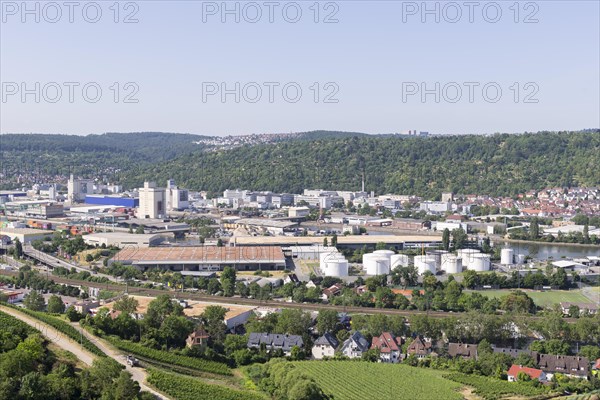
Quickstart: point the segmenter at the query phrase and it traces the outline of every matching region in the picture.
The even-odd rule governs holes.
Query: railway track
[[[225,297],[208,295],[204,294],[144,288],[133,286],[129,286],[127,289],[129,295],[151,296],[152,297],[164,294],[168,294],[174,298],[224,304],[260,307],[285,308],[301,309],[307,311],[334,310],[340,312],[371,314],[397,315],[407,317],[418,315],[427,315],[431,317],[438,318],[458,317],[466,313],[460,312],[426,311],[412,310],[384,309],[367,307],[345,306],[341,306],[325,304],[305,303],[293,303],[270,300],[263,300],[235,297]],[[74,286],[83,286],[109,290],[119,292],[125,292],[125,285],[112,283],[100,283],[55,276],[50,277],[56,283],[66,284]],[[18,275],[18,272],[1,270],[0,275],[14,276]],[[569,323],[574,323],[576,319],[568,318],[563,319]],[[541,318],[534,316],[528,316],[533,319]]]

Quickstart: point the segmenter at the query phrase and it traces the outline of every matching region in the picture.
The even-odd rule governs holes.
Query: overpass
[[[24,255],[41,263],[52,269],[54,268],[61,267],[71,270],[73,268],[78,272],[87,272],[93,274],[98,277],[102,278],[106,278],[114,282],[117,282],[116,278],[112,276],[103,274],[99,274],[94,272],[89,269],[76,265],[60,259],[49,254],[40,251],[35,249],[30,245],[23,246],[23,251]]]

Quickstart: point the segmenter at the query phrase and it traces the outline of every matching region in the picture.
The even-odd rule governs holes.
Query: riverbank
[[[573,243],[559,242],[533,241],[529,240],[523,240],[500,238],[491,238],[492,243],[500,242],[521,244],[536,245],[558,246],[573,247],[580,247],[584,248],[597,249],[600,251],[600,245],[588,244]]]

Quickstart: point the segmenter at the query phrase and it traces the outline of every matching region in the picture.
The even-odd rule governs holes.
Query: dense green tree
[[[47,311],[50,313],[58,313],[56,314],[63,313],[65,310],[65,305],[61,297],[56,295],[53,295],[49,298],[47,306]]]
[[[220,279],[224,296],[230,297],[234,295],[235,293],[236,275],[236,271],[234,267],[226,266],[222,272]]]
[[[44,310],[45,306],[45,302],[43,297],[37,290],[32,290],[25,297],[23,301],[24,306],[29,309],[35,311],[40,311]]]
[[[337,311],[331,310],[320,310],[317,317],[317,330],[319,335],[322,335],[327,332],[331,332],[334,336],[337,331],[338,323],[338,318]]]
[[[212,305],[205,308],[204,312],[200,316],[203,322],[207,332],[210,336],[212,340],[218,343],[222,343],[225,338],[225,334],[227,330],[227,327],[224,321],[227,309],[220,306]]]
[[[139,306],[139,301],[133,297],[128,296],[124,295],[114,303],[113,308],[114,310],[122,312],[126,314],[133,314],[137,312],[138,304]]]
[[[443,231],[442,238],[442,242],[444,250],[448,251],[450,246],[450,232],[448,228],[445,228]]]

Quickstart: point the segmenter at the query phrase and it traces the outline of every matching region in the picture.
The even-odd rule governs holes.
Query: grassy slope
[[[541,307],[551,306],[554,304],[562,302],[574,302],[589,303],[590,299],[583,295],[580,290],[562,291],[552,291],[544,292],[522,289],[530,297],[534,300],[535,304]],[[508,289],[504,290],[485,290],[479,291],[479,293],[486,296],[499,298],[510,293],[511,290]]]

